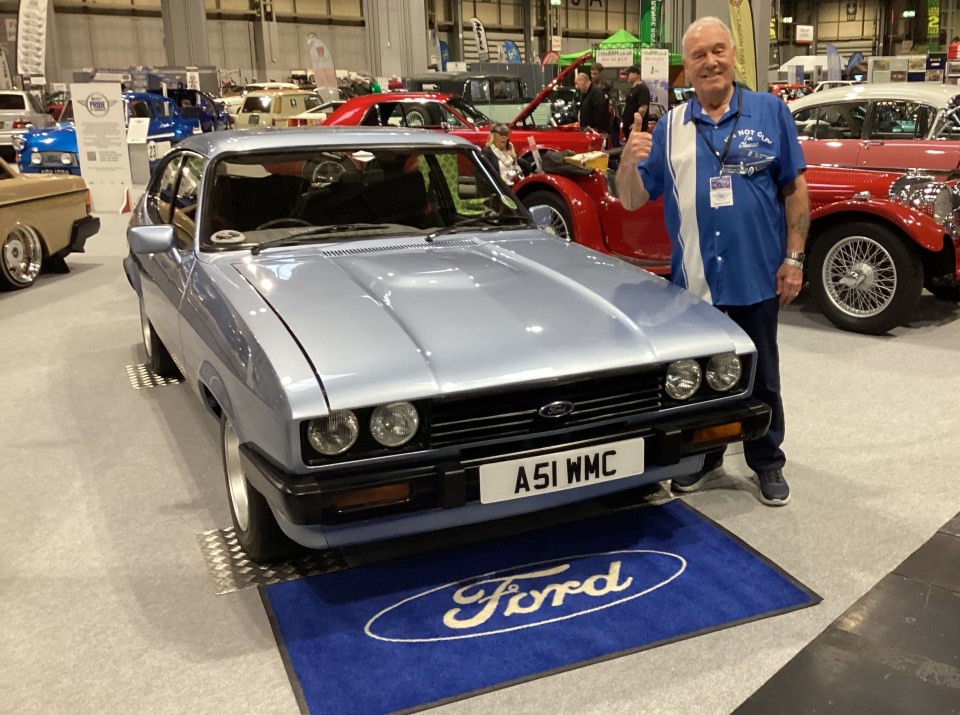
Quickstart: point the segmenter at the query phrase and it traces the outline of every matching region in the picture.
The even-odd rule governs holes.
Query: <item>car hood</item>
[[[484,241],[457,237],[428,244],[423,239],[376,241],[272,251],[230,263],[268,303],[292,333],[321,381],[331,409],[355,407],[607,370],[719,352],[752,350],[749,338],[726,316],[662,279],[608,257],[533,231],[523,238]]]
[[[23,134],[26,145],[43,150],[71,150],[75,152],[77,144],[76,137],[76,131],[73,123],[62,123],[53,127],[42,129],[32,129]]]

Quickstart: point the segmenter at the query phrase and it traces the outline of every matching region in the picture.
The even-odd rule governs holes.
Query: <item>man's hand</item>
[[[625,163],[635,165],[649,156],[652,144],[652,139],[650,134],[642,130],[642,112],[637,112],[634,116],[632,128],[628,139],[621,154],[621,165]]]
[[[779,298],[779,304],[781,308],[785,307],[791,303],[798,295],[801,289],[803,278],[803,269],[784,263],[779,268],[776,275],[777,289],[777,294]]]

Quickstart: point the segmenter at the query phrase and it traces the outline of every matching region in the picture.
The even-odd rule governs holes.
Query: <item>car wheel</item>
[[[266,500],[249,482],[243,472],[240,458],[239,439],[228,417],[224,413],[221,417],[221,438],[223,467],[231,514],[238,542],[249,557],[258,562],[266,562],[282,560],[294,552],[295,545],[281,530]]]
[[[562,199],[548,191],[533,191],[522,200],[528,211],[538,207],[549,209],[549,223],[545,224],[538,223],[539,227],[568,241],[575,241],[572,221],[568,210]]]
[[[43,243],[35,230],[29,227],[20,225],[14,228],[8,235],[0,247],[0,289],[9,290],[16,290],[30,287],[36,280],[41,270],[43,259]]]
[[[927,290],[937,298],[941,300],[955,302],[960,301],[960,285],[943,285],[935,284],[930,281],[925,281],[924,286]]]
[[[828,319],[841,329],[867,334],[882,334],[903,322],[916,305],[922,289],[923,269],[919,258],[890,228],[870,222],[850,222],[829,229],[814,244],[808,276],[812,293]]]
[[[162,377],[178,375],[178,368],[161,340],[156,334],[146,314],[142,297],[139,302],[140,306],[140,317],[142,338],[147,360],[147,366],[151,372]]]

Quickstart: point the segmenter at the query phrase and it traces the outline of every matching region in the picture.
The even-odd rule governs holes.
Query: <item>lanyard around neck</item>
[[[729,152],[733,137],[736,131],[742,108],[742,89],[738,83],[736,97],[738,105],[734,120],[733,125],[724,145],[722,154],[716,151],[708,136],[704,134],[700,124],[694,119],[693,119],[697,133],[701,137],[712,154],[717,159],[722,173],[726,158]]]

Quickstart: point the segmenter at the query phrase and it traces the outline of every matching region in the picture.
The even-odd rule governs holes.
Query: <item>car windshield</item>
[[[206,197],[205,224],[200,233],[203,250],[254,249],[262,244],[285,245],[293,243],[341,241],[375,237],[420,236],[426,240],[463,231],[509,230],[530,225],[526,211],[474,148],[448,146],[396,146],[390,147],[309,149],[237,154],[212,163],[205,172],[203,193]]]
[[[476,126],[483,126],[492,124],[492,120],[472,105],[461,98],[457,97],[451,97],[448,103]]]

